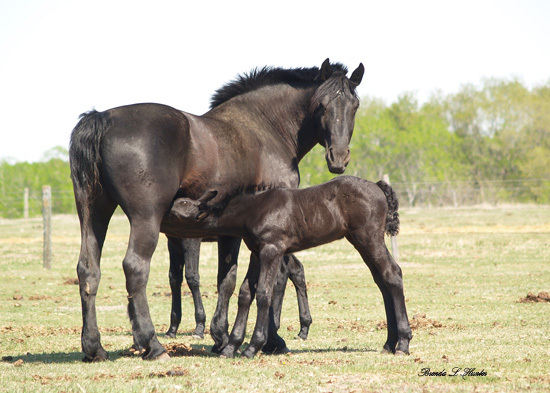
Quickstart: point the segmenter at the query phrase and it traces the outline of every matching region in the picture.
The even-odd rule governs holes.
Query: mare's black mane
[[[288,69],[264,66],[263,68],[256,68],[249,72],[242,75],[238,75],[234,81],[228,83],[217,90],[212,97],[210,107],[212,109],[237,96],[266,86],[281,84],[300,85],[311,84],[317,81],[320,71],[318,67],[306,68],[296,68]],[[331,63],[334,73],[346,75],[348,71],[346,66],[340,63]]]

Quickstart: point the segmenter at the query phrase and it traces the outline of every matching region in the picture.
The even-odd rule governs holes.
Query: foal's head
[[[169,215],[184,224],[186,223],[191,224],[202,221],[209,216],[209,207],[207,206],[207,202],[213,199],[218,193],[217,191],[209,191],[202,196],[197,200],[185,197],[180,197],[175,200],[171,209]]]
[[[340,174],[344,172],[350,160],[350,153],[349,144],[353,132],[356,112],[359,106],[359,100],[355,90],[360,83],[364,73],[364,67],[361,63],[348,80],[345,70],[334,69],[327,58],[319,71],[318,79],[321,83],[314,95],[311,102],[316,124],[318,142],[325,147],[327,164],[330,172]]]

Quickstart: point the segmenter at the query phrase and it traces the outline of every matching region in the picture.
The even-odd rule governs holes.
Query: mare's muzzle
[[[350,151],[349,146],[339,147],[334,146],[330,146],[326,148],[326,159],[329,171],[335,174],[342,174],[345,170],[350,161]]]

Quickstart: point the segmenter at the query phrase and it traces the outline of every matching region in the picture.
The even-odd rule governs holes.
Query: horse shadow
[[[2,357],[1,362],[10,363],[15,365],[30,364],[56,364],[75,363],[82,362],[83,356],[83,352],[62,352],[42,353],[36,354],[28,353],[24,355],[6,356]],[[219,357],[219,355],[212,353],[212,345],[190,344],[179,342],[175,342],[166,345],[168,352],[172,358],[185,357]],[[335,353],[361,353],[380,352],[371,348],[352,348],[345,346],[337,348],[325,348],[307,349],[291,350],[290,355],[294,354]],[[126,349],[107,352],[109,355],[109,361],[114,361],[125,358],[140,358],[139,353]],[[276,355],[264,354],[264,356],[278,356]]]

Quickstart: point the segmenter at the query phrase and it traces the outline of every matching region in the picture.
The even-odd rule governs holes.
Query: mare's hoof
[[[380,353],[384,355],[386,354],[389,355],[393,355],[393,352],[385,348],[383,348]]]
[[[308,334],[306,333],[299,333],[297,336],[297,338],[304,340],[307,340]]]
[[[407,352],[402,351],[398,350],[395,352],[395,356],[405,356],[410,354]]]
[[[152,360],[160,362],[165,362],[170,360],[172,358],[167,354],[169,353],[165,352],[163,353],[157,357],[153,359]]]
[[[108,360],[108,358],[104,358],[99,356],[95,356],[94,358],[90,358],[86,356],[81,360],[85,363],[94,363],[106,361]]]
[[[86,354],[82,361],[86,363],[93,363],[100,362],[108,360],[108,355],[106,351],[101,347],[97,350],[96,356],[91,357],[87,355]]]
[[[165,337],[172,338],[172,339],[176,338],[176,333],[174,333],[169,331],[165,333]]]
[[[192,336],[192,338],[199,340],[205,339],[204,338],[204,334],[193,333]]]

